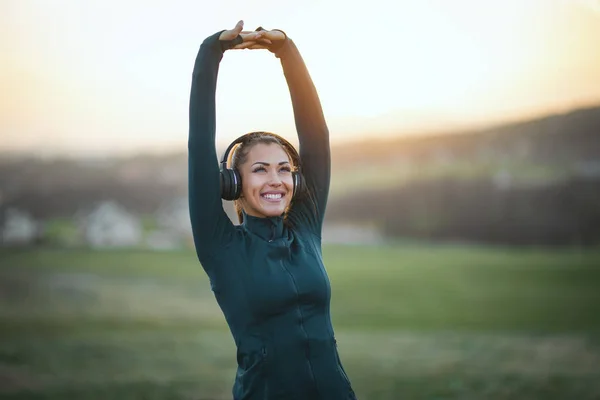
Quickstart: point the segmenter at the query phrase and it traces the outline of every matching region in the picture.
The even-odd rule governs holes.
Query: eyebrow
[[[266,166],[270,166],[270,164],[266,162],[259,161],[251,165],[253,166],[257,164],[260,164]],[[280,161],[278,165],[290,164],[289,163],[289,161]]]

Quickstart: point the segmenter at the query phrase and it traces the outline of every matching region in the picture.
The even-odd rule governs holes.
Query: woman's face
[[[239,169],[242,180],[242,192],[240,200],[245,211],[248,215],[259,217],[281,216],[290,203],[293,192],[292,166],[286,152],[280,145],[273,143],[258,143],[249,150],[246,161]]]

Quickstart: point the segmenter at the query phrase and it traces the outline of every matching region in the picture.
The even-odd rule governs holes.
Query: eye
[[[291,168],[289,166],[285,166],[280,169],[280,172],[289,173],[291,172]]]
[[[259,166],[255,168],[251,171],[255,173],[259,172],[263,172],[266,171],[266,170],[264,166]]]

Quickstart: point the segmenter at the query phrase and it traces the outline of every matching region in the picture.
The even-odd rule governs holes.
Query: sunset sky
[[[215,31],[231,28],[242,18],[248,30],[259,26],[284,29],[298,46],[308,66],[321,97],[333,141],[398,134],[409,134],[518,119],[600,103],[600,0],[430,0],[310,1],[296,2],[280,0],[245,1],[135,0],[0,0],[0,150],[35,152],[39,154],[93,154],[172,151],[186,148],[190,81],[193,64],[200,42]],[[267,50],[226,52],[220,71],[217,98],[217,120],[219,145],[250,130],[271,130],[287,136],[295,134],[289,96],[279,62]]]

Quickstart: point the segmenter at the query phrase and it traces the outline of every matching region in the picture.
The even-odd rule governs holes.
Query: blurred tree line
[[[461,180],[438,180],[430,182],[418,182],[405,187],[367,192],[340,199],[328,214],[329,221],[339,221],[350,215],[356,220],[373,223],[381,227],[386,235],[396,237],[519,245],[592,245],[600,243],[600,179],[574,178],[541,186],[500,188],[491,182],[484,180],[465,181]]]
[[[387,236],[516,245],[594,245],[600,243],[600,106],[529,121],[504,125],[480,131],[380,141],[367,141],[340,149],[337,157],[346,162],[347,175],[359,176],[362,170],[372,170],[366,177],[354,185],[358,190],[345,192],[328,211],[327,218],[331,223],[349,218],[379,226]]]
[[[375,224],[388,236],[508,244],[587,245],[600,243],[600,106],[524,122],[509,124],[480,131],[362,141],[332,148],[332,189],[326,217],[326,223],[350,222]],[[0,157],[0,211],[13,207],[26,211],[38,219],[65,218],[102,200],[115,200],[135,214],[150,214],[172,198],[187,194],[187,154],[183,153],[167,155],[140,155],[135,157],[96,159],[47,159]]]

